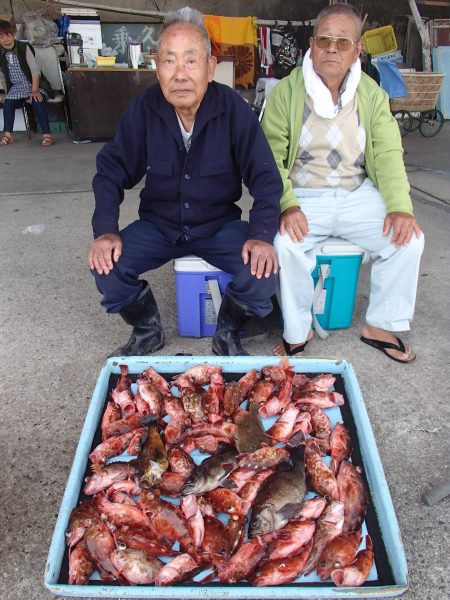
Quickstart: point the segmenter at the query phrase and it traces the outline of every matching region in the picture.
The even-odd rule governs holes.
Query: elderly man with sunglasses
[[[315,246],[329,236],[339,237],[365,248],[373,259],[369,303],[360,340],[381,351],[393,360],[404,363],[414,361],[415,353],[395,334],[409,329],[414,310],[420,259],[425,239],[414,217],[398,127],[390,112],[388,97],[361,69],[359,57],[362,24],[358,11],[350,4],[333,4],[323,9],[317,17],[314,33],[301,68],[296,68],[268,94],[262,124],[281,174],[284,186],[279,230],[274,243],[280,266],[278,296],[283,315],[284,327],[282,343],[273,350],[276,355],[299,356],[313,336],[311,310],[314,292],[312,273],[316,262]]]

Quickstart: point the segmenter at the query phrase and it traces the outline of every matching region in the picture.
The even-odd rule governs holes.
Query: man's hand
[[[387,215],[384,221],[383,235],[387,235],[392,227],[392,238],[391,242],[397,247],[408,245],[414,233],[419,237],[421,232],[421,229],[413,216],[407,213],[401,212],[392,212]]]
[[[118,262],[122,252],[122,240],[118,234],[103,234],[96,239],[91,246],[89,253],[89,266],[91,270],[96,270],[98,274],[103,274],[107,275],[112,271],[114,262]]]
[[[304,237],[309,231],[307,219],[305,215],[299,207],[291,207],[283,211],[280,217],[280,224],[279,231],[282,236],[286,231],[294,242],[304,242]]]
[[[267,279],[272,273],[276,274],[278,271],[278,262],[273,245],[263,241],[250,239],[245,242],[242,248],[242,256],[244,264],[247,265],[250,259],[251,274],[259,279],[264,275]]]
[[[43,97],[39,89],[36,91],[34,91],[32,90],[29,97],[31,101],[36,100],[34,101],[41,102],[43,101]]]

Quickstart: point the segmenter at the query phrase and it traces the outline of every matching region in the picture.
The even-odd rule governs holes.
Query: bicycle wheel
[[[398,124],[401,136],[402,137],[406,136],[412,129],[412,118],[409,112],[402,110],[397,111],[393,111],[392,113]]]
[[[411,129],[408,131],[416,131],[419,127],[421,117],[421,113],[419,112],[410,112],[411,120]]]
[[[442,128],[444,123],[444,119],[443,115],[440,110],[435,109],[435,110],[422,113],[419,125],[419,130],[422,136],[429,138],[433,137],[439,133]]]

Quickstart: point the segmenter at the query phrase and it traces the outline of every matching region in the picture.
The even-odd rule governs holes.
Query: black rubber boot
[[[161,323],[159,311],[151,289],[147,286],[134,304],[127,307],[119,313],[126,323],[133,326],[133,332],[127,344],[119,348],[109,356],[137,356],[146,355],[158,350],[164,346],[165,338]]]
[[[254,314],[250,315],[246,312],[246,317],[244,322],[240,330],[239,334],[242,339],[246,341],[263,341],[268,337],[268,333],[269,329],[265,319],[258,317]]]
[[[241,347],[239,332],[247,316],[245,308],[234,302],[226,293],[223,297],[217,319],[217,324],[215,334],[212,340],[212,349],[214,354],[224,356],[246,356],[250,355]]]

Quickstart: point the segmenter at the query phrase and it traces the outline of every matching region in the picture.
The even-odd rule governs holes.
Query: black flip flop
[[[287,356],[291,357],[296,355],[298,353],[303,352],[310,340],[307,340],[303,343],[298,345],[291,349],[289,343],[286,342],[284,338],[282,340],[283,346],[285,350]]]
[[[361,336],[360,339],[362,342],[383,352],[386,356],[393,360],[397,362],[404,363],[409,363],[415,360],[416,356],[414,356],[408,360],[402,360],[395,357],[388,353],[385,349],[391,349],[399,351],[404,353],[406,350],[405,346],[401,339],[395,336],[398,344],[398,346],[394,344],[389,342],[385,342]]]

